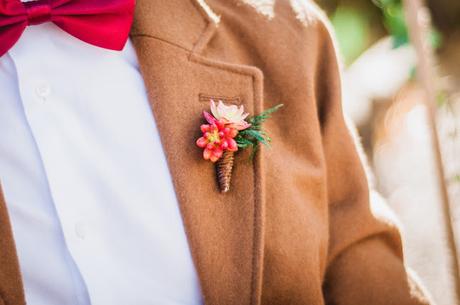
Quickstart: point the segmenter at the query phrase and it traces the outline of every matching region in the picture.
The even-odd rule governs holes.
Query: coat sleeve
[[[380,215],[377,207],[371,209],[370,205],[368,184],[360,158],[344,119],[341,103],[341,89],[339,68],[333,40],[325,23],[318,23],[318,60],[316,72],[315,92],[317,99],[318,114],[321,126],[323,150],[327,171],[327,185],[329,216],[329,239],[328,258],[323,290],[326,305],[403,305],[432,304],[421,290],[408,275],[403,262],[401,239],[397,227]]]

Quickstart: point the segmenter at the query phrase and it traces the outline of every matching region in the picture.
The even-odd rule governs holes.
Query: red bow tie
[[[108,49],[119,50],[123,49],[128,37],[133,18],[135,0],[42,0],[23,2],[19,0],[0,0],[0,57],[6,53],[19,39],[27,26],[40,24],[46,22],[53,22],[63,30],[81,40],[93,45]]]

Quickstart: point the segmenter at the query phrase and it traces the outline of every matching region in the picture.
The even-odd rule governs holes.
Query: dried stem
[[[234,162],[234,152],[230,151],[225,151],[222,157],[217,161],[216,166],[217,174],[217,178],[219,186],[221,192],[224,193],[228,192],[230,188],[232,173]]]

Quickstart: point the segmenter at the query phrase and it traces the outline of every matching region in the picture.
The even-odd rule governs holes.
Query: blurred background
[[[432,0],[425,2],[414,0],[316,0],[317,4],[326,11],[335,29],[344,67],[343,83],[345,112],[357,128],[362,140],[373,176],[372,182],[380,196],[373,196],[374,204],[388,204],[397,215],[401,223],[407,264],[419,277],[438,305],[458,305],[459,287],[458,269],[460,237],[460,0]]]

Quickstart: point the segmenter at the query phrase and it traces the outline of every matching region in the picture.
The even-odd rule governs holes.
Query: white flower
[[[242,104],[239,108],[237,105],[225,105],[220,99],[217,106],[213,99],[211,99],[211,103],[210,107],[213,115],[217,120],[222,120],[226,124],[230,125],[238,130],[242,130],[247,128],[251,125],[245,121],[246,117],[250,114],[244,112],[244,107]]]

